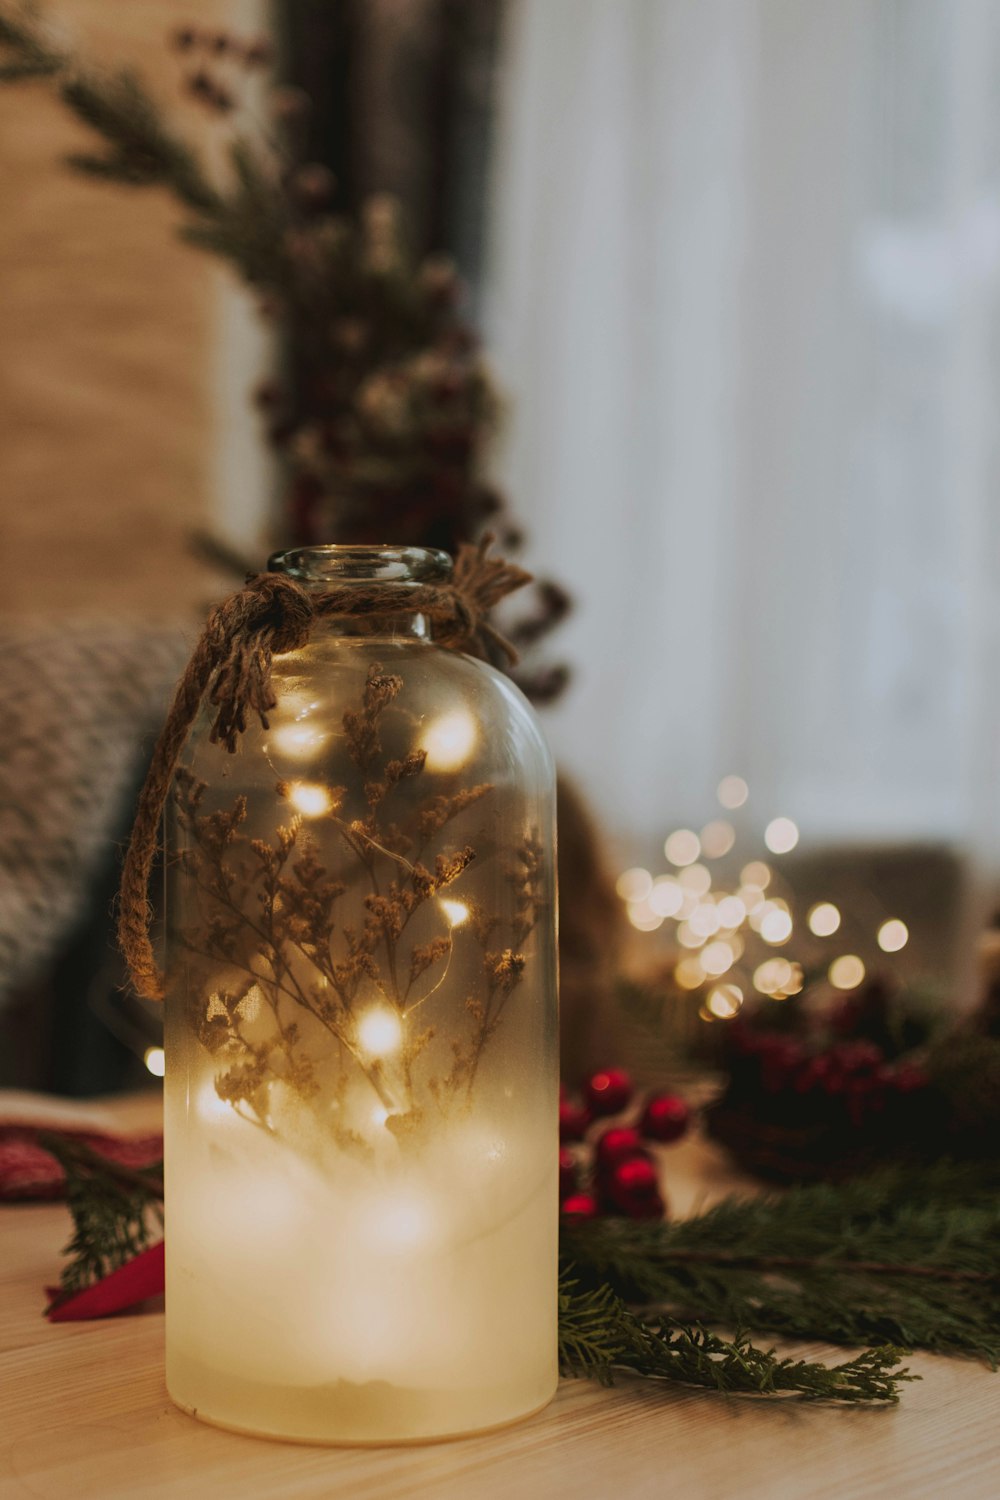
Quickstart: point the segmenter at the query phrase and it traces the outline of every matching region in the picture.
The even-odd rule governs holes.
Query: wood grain
[[[564,1382],[550,1408],[522,1424],[491,1435],[428,1447],[376,1450],[291,1446],[237,1436],[197,1423],[171,1406],[163,1384],[163,1316],[158,1310],[86,1324],[49,1325],[42,1316],[42,1286],[56,1277],[69,1222],[63,1206],[15,1206],[0,1211],[0,1497],[4,1500],[199,1500],[280,1500],[348,1496],[353,1500],[536,1500],[650,1500],[686,1496],[697,1500],[860,1500],[883,1496],[993,1500],[1000,1492],[1000,1378],[973,1364],[920,1355],[909,1362],[924,1378],[906,1391],[897,1409],[865,1410],[722,1398],[626,1380],[609,1392],[582,1382]],[[688,1208],[699,1197],[714,1198],[736,1182],[712,1148],[695,1140],[665,1157],[674,1206]],[[810,1344],[797,1351],[837,1359],[843,1352]]]

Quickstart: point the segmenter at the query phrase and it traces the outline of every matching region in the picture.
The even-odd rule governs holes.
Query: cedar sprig
[[[559,1289],[559,1356],[564,1375],[586,1376],[610,1386],[619,1371],[724,1393],[766,1396],[795,1395],[805,1400],[827,1400],[851,1403],[899,1401],[898,1385],[917,1378],[900,1366],[900,1351],[890,1346],[872,1348],[838,1366],[778,1356],[773,1349],[759,1349],[742,1330],[729,1341],[700,1326],[676,1326],[661,1314],[643,1316],[628,1307],[608,1283],[587,1289],[574,1280],[572,1269],[562,1272]]]
[[[610,1219],[564,1228],[562,1251],[583,1285],[608,1286],[629,1302],[654,1304],[678,1318],[694,1316],[720,1326],[765,1329],[796,1338],[817,1338],[849,1345],[881,1343],[980,1357],[993,1367],[1000,1363],[1000,1169],[993,1163],[961,1165],[941,1163],[925,1168],[899,1167],[837,1185],[823,1184],[797,1188],[775,1198],[728,1198],[702,1216],[673,1223],[627,1223]]]
[[[61,1270],[60,1285],[64,1295],[71,1295],[112,1272],[148,1246],[155,1226],[162,1226],[163,1169],[160,1161],[145,1167],[129,1167],[106,1160],[83,1142],[44,1131],[39,1136],[39,1143],[62,1165],[66,1176],[66,1199],[74,1224],[74,1233],[62,1252],[69,1257]]]

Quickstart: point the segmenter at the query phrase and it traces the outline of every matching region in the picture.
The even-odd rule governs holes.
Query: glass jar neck
[[[268,561],[268,570],[286,574],[309,591],[318,593],[355,586],[361,589],[375,584],[384,585],[392,592],[392,608],[382,615],[344,613],[325,617],[330,629],[338,635],[403,637],[409,639],[430,640],[430,622],[424,614],[406,608],[406,594],[421,585],[442,583],[451,576],[452,561],[448,554],[438,550],[399,546],[361,546],[328,544],[298,548],[273,554]]]

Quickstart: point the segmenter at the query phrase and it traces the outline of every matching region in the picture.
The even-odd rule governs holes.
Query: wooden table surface
[[[535,1500],[535,1496],[571,1500],[737,1500],[807,1500],[811,1497],[971,1497],[994,1500],[1000,1495],[1000,1377],[970,1362],[917,1355],[908,1362],[922,1377],[893,1409],[861,1409],[713,1396],[624,1379],[609,1392],[582,1381],[564,1381],[551,1407],[519,1425],[488,1436],[430,1446],[382,1450],[293,1446],[233,1435],[199,1423],[171,1406],[163,1381],[163,1315],[156,1309],[95,1322],[50,1325],[42,1315],[44,1285],[56,1279],[69,1221],[63,1205],[19,1205],[0,1209],[0,1497],[4,1500],[201,1500],[289,1500],[293,1497],[349,1497],[353,1500]],[[667,1179],[675,1211],[689,1211],[695,1201],[715,1198],[737,1181],[708,1145],[694,1140],[668,1154]],[[839,1359],[844,1351],[813,1344],[788,1346],[801,1353]]]

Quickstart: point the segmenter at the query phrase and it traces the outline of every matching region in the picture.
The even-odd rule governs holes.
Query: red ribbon
[[[45,1288],[50,1300],[46,1315],[53,1322],[100,1318],[133,1306],[164,1293],[164,1244],[162,1240],[139,1253],[117,1269],[79,1292],[67,1295],[59,1288]]]

